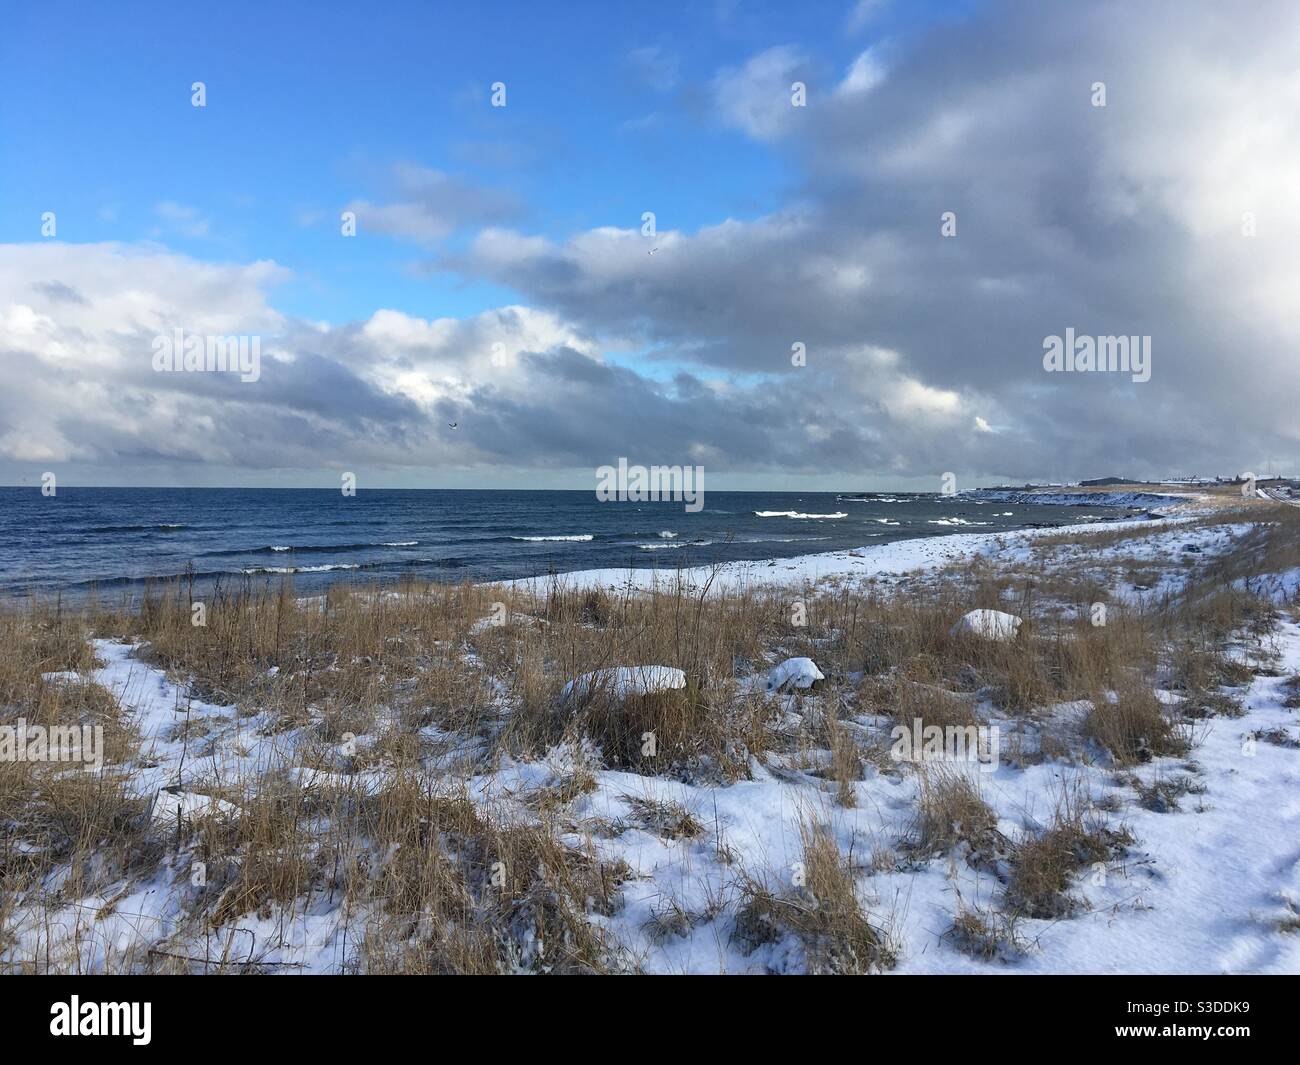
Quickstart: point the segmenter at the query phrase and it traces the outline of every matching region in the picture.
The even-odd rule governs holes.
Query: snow
[[[658,665],[606,668],[584,674],[565,684],[561,694],[561,699],[567,699],[572,695],[580,698],[593,690],[607,692],[619,700],[632,696],[643,696],[654,692],[681,689],[686,686],[685,674],[681,669]]]
[[[1234,586],[1251,592],[1279,605],[1293,603],[1300,597],[1300,568],[1293,568],[1279,573],[1262,575],[1257,577],[1242,579],[1234,582]]]
[[[1107,865],[1103,878],[1086,869],[1071,886],[1084,908],[1064,920],[1021,919],[1027,952],[1007,960],[981,961],[959,952],[945,935],[959,906],[996,907],[1004,887],[996,874],[945,858],[873,872],[864,863],[873,848],[907,837],[915,814],[916,778],[876,773],[853,785],[857,806],[845,810],[804,773],[802,789],[753,760],[754,779],[718,789],[609,771],[598,773],[599,789],[579,801],[576,817],[628,818],[628,794],[677,803],[707,828],[704,836],[670,841],[641,831],[596,841],[603,859],[627,861],[638,876],[625,889],[625,908],[606,923],[641,956],[649,973],[801,971],[802,957],[784,942],[745,955],[732,939],[733,918],[712,905],[734,886],[735,873],[723,854],[761,856],[762,874],[774,887],[791,887],[802,853],[798,824],[810,805],[846,853],[860,855],[859,897],[867,912],[887,925],[900,950],[897,973],[1300,973],[1300,936],[1282,934],[1278,928],[1300,895],[1300,758],[1295,751],[1260,742],[1246,755],[1244,735],[1296,721],[1280,704],[1282,678],[1260,677],[1244,692],[1248,711],[1242,719],[1216,719],[1199,735],[1191,757],[1205,793],[1184,798],[1177,812],[1158,813],[1140,806],[1107,767],[1049,761],[1016,769],[1004,763],[990,776],[970,771],[1011,839],[1043,828],[1065,790],[1123,802],[1119,817],[1136,839],[1130,853]],[[684,910],[707,916],[685,937],[656,942],[645,928],[669,901]],[[1300,671],[1300,628],[1288,621],[1279,634],[1282,672]],[[1187,771],[1185,760],[1162,758],[1136,771],[1145,783]]]
[[[998,532],[958,533],[929,537],[917,537],[843,551],[825,552],[771,560],[745,561],[667,569],[621,567],[585,570],[506,581],[502,584],[542,596],[553,586],[571,590],[604,589],[609,591],[701,589],[707,585],[718,591],[737,591],[752,587],[795,586],[834,579],[863,582],[933,570],[981,556],[1003,559],[1016,555],[1029,559],[1033,541],[1042,537],[1083,532],[1118,531],[1149,526],[1147,521],[1127,520],[1114,522]]]
[[[1155,506],[1167,506],[1173,503],[1185,503],[1206,497],[1202,495],[1191,495],[1183,493],[1159,493],[1139,491],[1121,492],[1055,492],[1035,490],[1025,491],[981,489],[962,494],[963,498],[975,496],[985,500],[1031,505],[1084,506],[1139,508]]]
[[[810,657],[795,657],[783,661],[769,671],[767,682],[767,691],[781,691],[791,688],[803,690],[811,688],[815,682],[825,680],[824,676]]]
[[[1016,639],[1022,619],[1015,615],[991,609],[976,609],[967,613],[955,623],[951,630],[952,634],[966,633],[992,640],[1008,641]]]
[[[157,794],[152,812],[153,820],[173,826],[179,821],[189,823],[205,817],[236,816],[240,812],[238,807],[231,803],[214,797],[181,790],[161,789]]]

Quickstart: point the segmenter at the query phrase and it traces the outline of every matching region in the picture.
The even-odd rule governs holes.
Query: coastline
[[[1281,895],[1294,814],[1284,797],[1298,748],[1294,711],[1300,700],[1299,558],[1293,509],[1261,501],[1216,509],[1191,500],[1134,518],[1012,530],[947,533],[777,560],[660,570],[593,570],[515,581],[519,602],[494,583],[345,589],[325,610],[263,594],[212,602],[199,627],[181,597],[142,613],[16,612],[9,617],[26,722],[47,706],[104,728],[102,780],[114,787],[87,815],[78,775],[23,762],[23,863],[32,870],[9,917],[8,961],[38,971],[154,971],[163,950],[178,970],[289,966],[311,973],[423,971],[431,962],[453,971],[1000,973],[1198,971],[1204,942],[1236,935],[1226,971],[1294,971],[1297,957]],[[899,752],[896,738],[932,727],[974,729],[993,743],[984,758]],[[267,951],[226,965],[205,953],[210,928],[266,930]],[[436,906],[449,884],[473,908],[421,931],[411,918]],[[94,819],[72,860],[50,844],[70,816]],[[1026,624],[1009,640],[961,624],[993,610]],[[341,880],[316,861],[320,854],[390,855],[382,864],[352,863]],[[65,900],[41,888],[70,869],[90,869]],[[437,955],[444,927],[473,938],[474,952]],[[428,839],[451,842],[436,881],[428,881]],[[504,895],[482,875],[488,858],[516,877]],[[610,674],[654,682],[644,693],[599,686]],[[1227,880],[1196,856],[1209,846],[1238,874]],[[158,842],[180,838],[179,858],[139,863],[133,856],[172,854]],[[568,935],[575,948],[558,959],[538,947]],[[84,912],[102,913],[103,936],[85,936]],[[807,889],[835,906],[805,908]],[[218,891],[194,890],[196,867]],[[791,878],[808,867],[816,889]]]
[[[1006,492],[1010,499],[980,490],[979,499],[1013,502],[1022,505],[1075,505],[1131,507],[1158,500],[1169,512],[1150,509],[1142,517],[1109,521],[1102,526],[1095,522],[1008,531],[934,534],[850,549],[760,560],[695,565],[671,569],[620,567],[582,570],[492,582],[542,595],[551,587],[573,590],[599,589],[616,592],[643,591],[679,586],[734,591],[752,588],[846,580],[856,583],[936,570],[981,555],[1022,550],[1036,537],[1093,532],[1101,528],[1116,530],[1189,520],[1207,498],[1203,495],[1136,493],[1061,493]]]

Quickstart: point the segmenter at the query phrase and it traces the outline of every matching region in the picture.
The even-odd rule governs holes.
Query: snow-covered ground
[[[235,707],[205,703],[157,669],[133,658],[131,646],[117,641],[95,640],[95,653],[103,665],[88,672],[85,678],[108,689],[125,709],[142,737],[141,758],[125,776],[129,790],[153,803],[151,815],[157,822],[175,821],[177,806],[189,821],[208,815],[238,817],[238,807],[213,795],[234,781],[298,764],[299,752],[293,734],[263,734],[268,723],[262,715],[240,717]],[[17,941],[10,957],[62,956],[70,950],[79,960],[75,972],[122,972],[124,958],[140,963],[150,949],[162,944],[175,951],[171,939],[186,922],[193,864],[168,856],[150,879],[99,895],[72,900],[59,899],[57,881],[46,885],[44,898],[58,901],[31,907],[10,925]],[[238,919],[240,930],[231,940],[234,962],[253,957],[273,968],[286,964],[295,970],[334,972],[343,954],[343,925],[348,915],[339,907],[316,912],[276,915],[276,920],[263,920],[251,913]],[[203,722],[202,741],[186,743],[180,732],[187,722]],[[46,678],[69,683],[69,674],[49,674]],[[122,773],[122,767],[105,765],[99,773]],[[271,943],[283,944],[270,951],[263,946]]]
[[[1099,506],[1139,508],[1185,503],[1204,497],[1185,493],[1159,493],[1144,491],[1081,491],[1071,492],[1036,490],[1027,491],[980,489],[962,495],[988,500],[1023,505]]]
[[[1300,973],[1300,936],[1282,931],[1300,912],[1300,751],[1246,738],[1279,727],[1296,734],[1296,712],[1283,708],[1278,677],[1258,677],[1242,695],[1248,712],[1242,718],[1213,720],[1200,734],[1189,759],[1158,759],[1135,772],[1146,783],[1188,773],[1205,789],[1168,814],[1145,809],[1105,765],[1064,765],[1053,761],[986,774],[969,770],[982,795],[998,814],[1000,830],[1012,841],[1046,826],[1063,791],[1079,789],[1099,801],[1112,796],[1136,842],[1125,856],[1076,879],[1075,893],[1086,905],[1064,920],[1021,920],[1025,954],[1008,960],[979,961],[953,948],[946,934],[960,905],[995,909],[1003,887],[995,873],[957,861],[938,860],[885,872],[861,871],[859,896],[869,912],[883,917],[900,947],[898,973]],[[640,876],[624,888],[628,907],[608,923],[653,972],[799,972],[802,957],[781,941],[746,956],[731,940],[731,918],[724,914],[697,926],[690,936],[659,944],[644,930],[670,902],[688,912],[707,913],[733,880],[733,867],[718,856],[727,849],[761,859],[775,886],[791,887],[803,853],[798,824],[809,813],[830,826],[843,853],[859,855],[865,867],[874,849],[909,835],[915,813],[917,779],[873,772],[855,786],[856,807],[837,805],[818,778],[804,774],[801,788],[755,764],[755,779],[717,790],[622,773],[601,772],[599,790],[582,800],[577,817],[629,818],[626,796],[680,804],[706,827],[703,836],[673,841],[637,829],[599,843],[603,857],[625,859]],[[1300,627],[1288,620],[1278,631],[1277,647],[1283,672],[1300,672]]]
[[[610,591],[671,589],[679,585],[728,591],[769,586],[799,585],[830,580],[865,581],[930,571],[981,556],[1003,560],[1014,557],[1029,558],[1034,541],[1047,537],[1147,527],[1149,519],[1136,519],[1096,525],[1086,524],[998,533],[957,533],[940,536],[911,538],[853,549],[757,561],[741,561],[665,570],[623,567],[573,571],[554,576],[524,578],[504,583],[538,595],[554,585],[570,589],[598,588]],[[1167,523],[1191,520],[1172,518]]]

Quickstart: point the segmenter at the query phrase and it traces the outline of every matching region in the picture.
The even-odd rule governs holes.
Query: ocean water
[[[1119,517],[1123,513],[1110,508],[1015,505],[971,498],[900,494],[706,492],[704,510],[689,514],[681,502],[599,502],[591,491],[362,490],[347,498],[336,489],[233,489],[59,488],[56,497],[43,497],[37,487],[0,488],[0,596],[13,597],[33,591],[80,596],[96,585],[103,593],[138,592],[150,581],[192,574],[198,589],[247,581],[278,582],[291,573],[295,589],[309,595],[338,580],[496,580],[603,567],[661,567],[794,556],[947,533],[1003,530]]]

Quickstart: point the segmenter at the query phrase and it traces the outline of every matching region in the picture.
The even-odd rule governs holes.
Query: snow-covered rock
[[[1009,641],[1016,638],[1022,619],[1015,615],[991,609],[975,609],[966,614],[951,628],[951,634],[955,635],[967,633],[989,639]]]
[[[513,612],[505,614],[498,611],[476,621],[469,630],[472,635],[477,635],[495,628],[510,625],[526,625],[543,626],[548,624],[545,619],[534,617],[525,613]]]
[[[165,825],[174,825],[178,820],[190,822],[208,817],[221,816],[231,817],[240,813],[240,808],[231,803],[212,796],[175,789],[162,788],[158,791],[153,807],[152,818]]]
[[[584,674],[565,684],[560,698],[583,697],[594,689],[607,692],[619,699],[635,696],[641,696],[660,691],[681,689],[686,686],[685,674],[681,669],[658,665],[646,665],[603,669]]]
[[[767,691],[780,691],[792,689],[806,690],[812,687],[814,683],[826,679],[810,657],[797,657],[783,661],[768,672]]]

